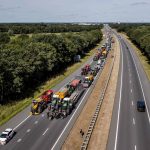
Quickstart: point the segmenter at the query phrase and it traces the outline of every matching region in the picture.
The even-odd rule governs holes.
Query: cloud
[[[19,6],[9,7],[5,7],[1,5],[0,6],[0,11],[3,11],[14,10],[22,8]]]
[[[136,6],[145,5],[149,5],[150,3],[146,2],[142,1],[144,2],[139,2],[131,3],[131,6]]]

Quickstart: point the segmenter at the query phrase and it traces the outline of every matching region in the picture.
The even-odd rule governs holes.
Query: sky
[[[150,22],[150,0],[0,0],[0,22]]]

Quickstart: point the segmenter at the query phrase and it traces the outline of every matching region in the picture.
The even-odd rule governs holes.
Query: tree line
[[[118,32],[125,32],[129,37],[132,41],[134,43],[138,46],[143,54],[146,55],[149,60],[150,60],[150,24],[113,24],[112,27],[117,29]]]
[[[12,39],[5,33],[0,33],[0,75],[0,104],[4,104],[11,101],[23,98],[28,95],[31,91],[33,89],[38,85],[48,78],[56,75],[57,74],[62,73],[67,66],[72,64],[74,56],[78,54],[82,56],[90,49],[96,45],[102,38],[102,32],[98,29],[96,30],[86,31],[71,33],[49,34],[33,34],[31,38],[25,34],[20,35]]]
[[[4,23],[2,24],[0,24],[0,32],[7,32],[11,35],[16,34],[22,34],[39,33],[51,33],[68,32],[74,32],[89,31],[97,29],[101,27],[101,25],[86,25],[70,24],[71,23],[65,24],[58,24],[42,23],[12,23],[8,24]]]

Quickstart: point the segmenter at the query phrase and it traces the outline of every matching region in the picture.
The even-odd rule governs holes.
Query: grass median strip
[[[68,76],[75,71],[87,61],[96,51],[97,47],[98,47],[102,44],[100,42],[97,46],[87,53],[85,57],[81,59],[81,62],[76,63],[69,67],[68,67],[64,73],[64,74],[59,75],[56,77],[50,79],[37,88],[37,89],[34,93],[32,97],[26,98],[22,100],[13,102],[5,105],[0,105],[0,125],[4,124],[5,123],[14,116],[25,108],[31,104],[31,100],[35,98],[36,98],[41,95],[41,93],[48,89],[50,89],[52,88],[67,77]]]

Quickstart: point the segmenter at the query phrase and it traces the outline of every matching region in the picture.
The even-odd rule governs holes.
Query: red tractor
[[[90,65],[88,63],[87,65],[83,67],[81,71],[81,75],[87,75],[88,73],[91,69]]]
[[[44,92],[41,96],[42,100],[46,101],[48,103],[52,100],[53,92],[52,90],[48,90]]]

